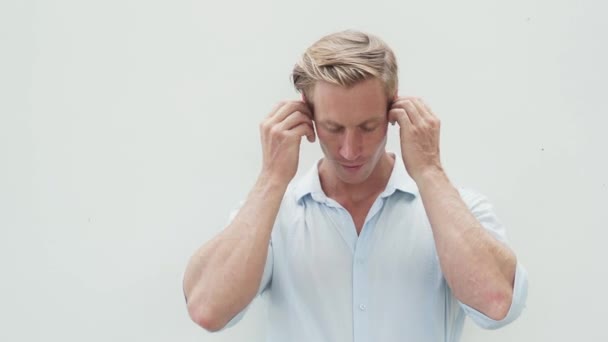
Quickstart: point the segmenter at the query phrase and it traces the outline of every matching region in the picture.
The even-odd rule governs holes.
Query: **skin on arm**
[[[243,206],[230,225],[211,240],[198,249],[191,258],[187,266],[183,284],[189,313],[193,321],[210,331],[216,331],[222,328],[254,299],[260,283],[268,253],[268,246],[274,221],[285,190],[284,186],[270,183],[264,177],[260,177]]]
[[[183,280],[183,288],[187,303],[189,314],[193,321],[209,331],[216,331],[222,328],[254,299],[259,287],[267,258],[272,229],[288,184],[297,171],[301,137],[306,136],[310,142],[316,140],[308,107],[301,101],[285,101],[278,104],[260,125],[263,154],[263,166],[259,177],[244,204],[230,224],[221,232],[198,249],[190,259]]]
[[[506,246],[491,236],[473,215],[454,186],[450,182],[440,163],[439,146],[439,137],[440,121],[421,99],[413,97],[395,97],[389,112],[389,122],[399,123],[400,129],[402,156],[407,170],[418,186],[425,209],[431,225],[442,272],[455,297],[463,303],[496,320],[502,319],[507,315],[512,301],[515,272],[517,261],[514,253]]]
[[[419,178],[418,184],[425,209],[431,225],[442,270],[447,281],[456,298],[495,320],[501,320],[507,315],[512,301],[516,264],[515,254],[507,247],[493,237],[480,224],[463,201],[459,193],[452,185],[443,172],[429,172]]]

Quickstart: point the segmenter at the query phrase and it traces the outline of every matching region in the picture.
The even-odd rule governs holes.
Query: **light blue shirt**
[[[269,323],[267,341],[275,342],[294,341],[352,341],[356,342],[427,341],[459,341],[466,315],[483,328],[494,329],[504,326],[518,317],[524,308],[527,294],[527,275],[523,267],[518,263],[515,277],[513,299],[508,315],[502,320],[497,321],[462,303],[453,296],[441,271],[430,224],[425,212],[416,184],[406,171],[401,158],[395,158],[395,164],[386,188],[372,205],[359,237],[349,212],[334,200],[326,196],[321,188],[317,162],[304,177],[291,183],[284,197],[272,231],[267,260],[258,293],[267,295],[269,304]],[[499,241],[506,243],[505,230],[486,198],[472,191],[459,189],[461,196],[479,222]],[[247,311],[247,306],[227,324],[226,329],[237,323]]]

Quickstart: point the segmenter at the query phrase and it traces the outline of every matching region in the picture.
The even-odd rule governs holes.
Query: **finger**
[[[422,120],[429,121],[433,119],[426,106],[422,102],[420,98],[417,98],[412,100],[412,101],[416,108]]]
[[[276,124],[280,130],[289,130],[302,123],[307,123],[312,126],[312,120],[305,114],[299,111],[296,111],[290,115],[285,118],[282,122]]]
[[[390,122],[394,125],[395,122],[399,123],[400,128],[401,127],[406,126],[412,126],[412,123],[409,118],[404,108],[394,108],[389,111],[388,117],[389,115],[389,122]]]
[[[295,137],[301,137],[306,136],[309,142],[311,142],[311,143],[315,141],[315,137],[314,130],[310,124],[306,123],[301,123],[290,130],[287,132],[289,132]]]
[[[276,112],[277,113],[268,119],[271,124],[281,122],[288,116],[292,114],[297,111],[299,111],[306,115],[312,119],[312,115],[308,107],[304,102],[300,101],[291,101],[287,103]]]
[[[413,98],[403,98],[399,100],[398,100],[393,107],[396,108],[400,108],[404,109],[408,116],[411,123],[411,124],[415,125],[419,125],[421,120],[420,114],[419,114],[417,109],[413,102]]]
[[[266,117],[266,119],[268,119],[276,114],[279,109],[285,105],[288,101],[281,101],[276,104],[275,104],[269,113]]]
[[[390,124],[394,125],[398,120],[401,120],[400,115],[402,114],[396,109],[402,108],[397,106],[396,105],[399,98],[395,98],[390,104],[389,109],[387,113],[387,118]]]
[[[433,111],[426,101],[424,101],[421,97],[419,100],[422,105],[427,109],[428,114],[432,117],[436,119],[438,118]]]

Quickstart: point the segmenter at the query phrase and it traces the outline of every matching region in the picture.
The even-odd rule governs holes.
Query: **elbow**
[[[510,310],[512,302],[513,296],[513,291],[512,290],[506,291],[498,294],[491,295],[488,301],[489,305],[487,310],[486,315],[493,320],[500,321],[506,318]]]
[[[204,329],[209,332],[216,332],[221,330],[225,326],[227,322],[219,317],[219,315],[215,314],[210,305],[202,305],[195,303],[190,302],[187,306],[189,315],[192,321]]]
[[[196,324],[209,332],[216,332],[222,329],[228,322],[221,320],[221,317],[217,313],[216,306],[201,298],[200,291],[196,291],[193,284],[187,284],[184,279],[183,290],[184,297],[186,304],[189,317]]]

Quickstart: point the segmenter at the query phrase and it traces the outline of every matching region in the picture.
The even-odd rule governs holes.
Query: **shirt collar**
[[[416,184],[407,172],[402,159],[398,155],[391,153],[395,158],[395,162],[388,182],[385,189],[379,196],[383,198],[392,195],[396,190],[413,195],[415,198],[419,194],[418,189]],[[318,165],[323,158],[319,159],[301,179],[295,189],[296,200],[299,201],[306,195],[310,194],[313,199],[320,202],[327,202],[328,198],[322,189],[318,172]]]

